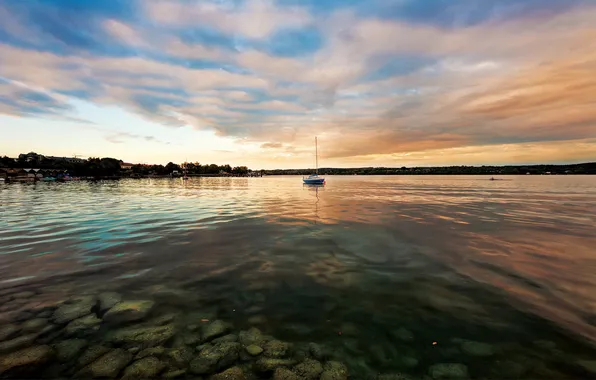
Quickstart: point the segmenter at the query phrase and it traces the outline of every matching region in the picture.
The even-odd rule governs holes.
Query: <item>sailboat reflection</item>
[[[314,223],[317,224],[317,219],[319,219],[318,212],[318,204],[320,200],[318,193],[320,189],[320,191],[324,191],[325,189],[324,190],[325,185],[323,184],[303,184],[303,188],[305,188],[310,192],[314,192],[315,198],[316,196],[315,209],[315,218]]]

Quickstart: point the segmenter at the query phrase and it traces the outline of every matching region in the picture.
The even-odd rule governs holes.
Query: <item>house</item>
[[[134,165],[135,164],[122,162],[121,161],[120,166],[121,170],[131,170]]]
[[[51,156],[47,156],[47,158],[56,161],[61,161],[71,163],[76,163],[81,164],[87,162],[87,160],[76,157],[63,157]]]
[[[42,155],[38,154],[34,152],[30,152],[26,154],[20,154],[19,156],[19,160],[29,162],[27,163],[34,162],[38,162],[42,161],[45,157]]]

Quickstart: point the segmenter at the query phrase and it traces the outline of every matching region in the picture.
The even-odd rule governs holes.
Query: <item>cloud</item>
[[[262,145],[261,143],[261,148],[266,149],[275,149],[283,147],[283,144],[279,143],[263,143]]]
[[[230,34],[237,34],[251,38],[262,38],[266,37],[278,29],[284,27],[300,27],[308,25],[311,21],[311,17],[309,13],[298,7],[278,7],[274,1],[268,0],[247,0],[237,6],[232,2],[199,1],[179,2],[167,0],[156,0],[148,2],[143,2],[147,14],[152,21],[176,27],[185,27],[199,25],[214,28]]]
[[[311,145],[313,135],[319,135],[323,154],[328,158],[349,160],[391,155],[506,144],[546,144],[595,138],[596,114],[590,100],[596,98],[596,80],[592,74],[596,68],[596,6],[588,2],[572,1],[562,4],[551,0],[526,2],[459,0],[446,7],[431,7],[412,0],[335,3],[298,6],[261,0],[231,1],[190,1],[158,0],[111,7],[81,8],[91,21],[78,30],[70,22],[66,31],[54,25],[60,8],[49,3],[28,13],[16,6],[0,8],[0,19],[19,21],[2,23],[0,38],[0,77],[7,79],[0,96],[0,113],[23,116],[44,114],[53,117],[73,117],[69,99],[79,96],[98,105],[120,107],[167,127],[186,127],[211,131],[242,143],[295,155]],[[107,134],[110,141],[148,137]],[[40,27],[21,27],[42,20]],[[26,91],[13,87],[19,82]],[[47,18],[38,14],[47,9]]]
[[[57,117],[74,121],[87,122],[72,116],[73,108],[68,102],[66,97],[56,93],[32,86],[16,81],[0,78],[0,113],[8,115],[53,118]]]
[[[132,134],[130,133],[117,131],[113,131],[105,136],[105,140],[115,144],[125,143],[128,140],[142,140],[148,142],[156,142],[162,144],[169,145],[171,142],[162,141],[153,136]]]

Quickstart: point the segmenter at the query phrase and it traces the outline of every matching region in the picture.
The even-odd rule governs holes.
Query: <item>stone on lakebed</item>
[[[495,354],[495,350],[493,346],[489,344],[480,342],[470,341],[464,341],[460,347],[463,352],[467,354],[472,356],[485,357],[491,356]]]
[[[246,377],[243,370],[239,367],[233,367],[228,369],[223,372],[216,374],[210,377],[209,380],[246,380]]]
[[[17,351],[0,358],[0,375],[11,370],[25,367],[31,369],[29,367],[41,365],[51,360],[54,355],[54,350],[49,346],[44,345],[40,346],[36,346]]]
[[[155,357],[146,357],[135,362],[126,368],[122,377],[122,380],[137,379],[146,379],[155,378],[167,365]]]
[[[203,342],[207,342],[219,337],[227,334],[231,329],[231,325],[221,320],[216,320],[206,324],[202,328],[202,338]]]
[[[202,375],[209,374],[214,372],[223,370],[229,367],[237,361],[240,353],[241,345],[236,342],[227,342],[214,346],[208,347],[201,351],[198,357],[193,360],[190,364],[190,370],[193,374]]]
[[[74,335],[80,333],[88,333],[96,331],[100,328],[101,320],[94,314],[90,314],[83,317],[75,319],[69,323],[65,328],[65,332],[69,335]]]
[[[123,345],[129,347],[136,346],[134,347],[148,348],[162,345],[169,340],[175,335],[176,331],[174,325],[164,325],[166,326],[150,327],[124,327],[107,334],[107,340],[118,345]]]
[[[120,294],[113,292],[106,292],[99,294],[98,298],[99,300],[99,311],[102,313],[110,309],[118,303],[121,302],[122,298]]]
[[[55,310],[52,316],[53,321],[58,324],[64,324],[76,319],[90,314],[97,303],[97,298],[94,296],[81,296],[79,297],[71,298],[61,305]]]
[[[104,378],[116,378],[120,372],[132,359],[132,354],[122,349],[114,349],[94,361],[87,367],[82,370],[79,374],[81,377]]]
[[[67,362],[75,358],[87,345],[87,341],[82,339],[68,339],[60,342],[54,345],[57,355],[57,359],[61,362]]]
[[[254,345],[250,345],[245,348],[248,353],[252,356],[257,356],[263,352],[263,349],[259,346],[252,344]]]
[[[103,318],[105,322],[117,324],[140,320],[146,317],[150,313],[154,306],[154,302],[149,300],[138,300],[136,301],[127,301],[119,302],[107,311]]]
[[[429,374],[432,378],[436,380],[451,379],[468,379],[469,377],[468,369],[465,365],[458,363],[439,363],[432,365],[429,369]]]

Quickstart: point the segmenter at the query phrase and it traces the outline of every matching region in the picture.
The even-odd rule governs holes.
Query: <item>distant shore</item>
[[[596,162],[587,163],[560,165],[528,165],[494,166],[453,166],[431,167],[403,167],[399,168],[379,167],[351,168],[318,168],[318,175],[577,175],[596,174]],[[263,170],[264,175],[308,175],[313,173],[313,169],[277,169],[273,170]]]

